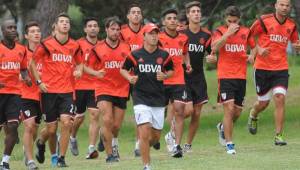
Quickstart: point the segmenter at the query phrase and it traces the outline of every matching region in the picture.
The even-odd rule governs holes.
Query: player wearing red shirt
[[[184,63],[191,73],[191,68],[190,64],[189,57],[187,50],[188,37],[184,34],[176,31],[177,25],[177,10],[173,9],[168,9],[163,12],[163,23],[165,30],[159,34],[159,39],[163,49],[167,51],[172,58],[174,66],[174,75],[170,78],[164,81],[164,85],[166,86],[166,102],[168,105],[169,101],[173,105],[174,111],[174,116],[171,117],[175,119],[174,123],[175,141],[170,144],[168,139],[169,134],[166,135],[166,140],[169,152],[171,152],[173,157],[182,157],[182,149],[180,145],[184,127],[185,112],[185,106],[188,101],[192,105],[192,101],[188,97],[185,87],[184,70],[183,65]]]
[[[5,129],[4,150],[2,159],[0,165],[0,169],[9,169],[9,162],[10,156],[13,150],[14,146],[18,139],[18,134],[19,116],[21,108],[21,102],[20,98],[22,85],[19,79],[19,76],[21,72],[22,78],[26,80],[27,85],[31,85],[27,70],[27,64],[26,51],[25,47],[16,42],[15,40],[17,37],[17,28],[16,24],[14,20],[4,20],[1,26],[1,30],[3,35],[3,39],[0,43],[0,103],[0,130],[5,124]]]
[[[70,138],[70,147],[72,154],[76,156],[79,154],[77,141],[76,136],[78,130],[84,120],[84,113],[88,110],[89,115],[90,119],[89,128],[89,142],[88,153],[86,157],[87,159],[91,159],[96,158],[98,154],[95,148],[95,146],[99,129],[99,111],[96,105],[95,92],[95,84],[96,78],[90,75],[83,73],[82,77],[75,81],[75,96],[76,114]],[[78,40],[77,41],[79,45],[82,52],[82,61],[86,64],[89,58],[89,54],[91,53],[92,49],[98,42],[98,34],[100,29],[98,25],[97,19],[92,17],[85,20],[84,32],[86,33],[86,37],[84,37]]]
[[[35,139],[36,141],[38,127],[41,122],[42,114],[40,106],[40,91],[34,80],[32,74],[29,74],[32,82],[32,86],[28,87],[25,82],[23,83],[22,90],[22,115],[24,126],[23,143],[26,163],[28,169],[36,169],[37,167],[34,161],[33,156],[33,146]],[[26,52],[28,63],[29,64],[32,58],[33,52],[39,44],[41,39],[41,33],[39,25],[34,21],[30,21],[25,26],[25,38],[27,39],[28,43],[26,48]],[[37,68],[40,73],[42,68],[42,63],[37,62]]]
[[[259,113],[266,109],[272,97],[273,97],[275,105],[275,145],[285,145],[287,144],[282,135],[284,122],[285,96],[287,91],[289,75],[288,72],[288,62],[286,50],[289,41],[291,41],[294,48],[298,51],[300,51],[300,44],[296,24],[293,20],[288,17],[291,9],[291,4],[290,0],[277,0],[275,7],[276,11],[274,14],[264,15],[254,22],[251,28],[251,35],[257,38],[257,54],[254,62],[256,90],[258,96],[258,100],[251,109],[248,121],[248,129],[251,134],[257,134],[257,122]]]
[[[128,9],[127,17],[128,21],[128,24],[122,26],[121,31],[121,39],[125,41],[126,43],[130,45],[131,52],[132,51],[136,50],[142,47],[143,43],[143,35],[142,30],[143,26],[142,24],[143,20],[143,16],[141,8],[139,5],[140,4],[131,4]],[[134,153],[136,157],[140,156],[139,144],[138,135],[139,137],[137,128],[136,127],[136,142],[135,146]]]
[[[212,48],[214,52],[219,51],[219,56],[217,70],[217,75],[219,83],[219,91],[218,95],[219,103],[222,103],[224,108],[224,118],[222,122],[217,125],[219,133],[219,141],[222,146],[226,146],[227,152],[229,154],[235,154],[234,144],[232,142],[233,127],[233,123],[238,119],[242,111],[243,104],[246,91],[246,80],[247,62],[248,58],[247,53],[247,47],[250,46],[253,50],[255,47],[255,42],[253,38],[250,34],[250,29],[243,26],[239,25],[241,14],[240,10],[235,6],[229,6],[225,11],[225,19],[226,25],[221,26],[216,29],[212,38]]]
[[[58,15],[55,22],[57,30],[55,36],[52,36],[44,40],[34,53],[31,65],[33,73],[38,85],[42,92],[41,97],[41,101],[42,111],[45,115],[46,126],[49,137],[49,146],[56,146],[56,142],[57,120],[60,119],[61,124],[60,151],[60,155],[57,162],[57,167],[66,167],[65,156],[69,141],[72,124],[71,123],[72,116],[75,108],[73,104],[73,93],[74,89],[72,84],[73,76],[77,78],[81,77],[83,65],[82,64],[81,51],[77,42],[69,37],[70,23],[70,17],[66,14],[63,13]],[[40,155],[37,155],[39,162],[44,162],[43,150],[45,145],[38,140],[37,143]],[[36,69],[35,61],[39,60],[43,61],[42,76],[40,77]],[[78,64],[74,72],[74,63]],[[54,148],[50,148],[52,154]]]
[[[95,93],[97,100],[97,105],[102,113],[103,126],[101,128],[101,138],[105,140],[104,145],[107,154],[106,163],[115,162],[119,161],[119,157],[118,146],[117,141],[113,141],[113,138],[116,138],[124,118],[125,111],[129,94],[129,84],[126,79],[122,77],[120,73],[120,69],[127,55],[129,55],[130,51],[129,45],[119,40],[120,32],[120,27],[121,27],[119,19],[116,17],[111,17],[106,19],[105,26],[107,36],[106,39],[97,44],[90,55],[88,63],[88,68],[84,67],[86,72],[100,78],[96,82],[96,86]]]

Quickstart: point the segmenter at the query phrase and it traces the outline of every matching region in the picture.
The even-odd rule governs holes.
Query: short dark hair
[[[185,10],[181,10],[178,14],[178,16],[177,17],[179,22],[188,22],[188,21]]]
[[[226,8],[225,13],[225,17],[230,16],[234,16],[240,18],[241,17],[241,13],[240,9],[236,6],[230,6]]]
[[[109,28],[111,25],[116,24],[120,26],[121,28],[121,24],[122,25],[120,20],[119,17],[115,16],[111,17],[109,17],[105,19],[105,28]]]
[[[176,9],[172,8],[169,8],[165,10],[162,12],[162,17],[163,19],[166,15],[171,14],[176,14],[177,16],[178,12]]]
[[[39,24],[35,21],[30,21],[26,23],[24,29],[25,34],[28,34],[29,28],[35,26],[39,27]]]
[[[141,9],[142,12],[142,10],[141,6],[137,3],[133,3],[129,5],[128,8],[127,13],[128,15],[133,7],[137,7]]]
[[[95,17],[88,17],[84,19],[84,26],[86,26],[89,21],[96,21],[98,24],[97,18]]]
[[[195,6],[201,8],[201,3],[198,1],[192,1],[190,2],[186,4],[185,3],[185,7],[186,13],[189,13],[190,9]]]
[[[59,18],[61,17],[65,17],[69,19],[70,20],[71,20],[68,14],[64,12],[60,13],[55,17],[55,23],[57,23]]]

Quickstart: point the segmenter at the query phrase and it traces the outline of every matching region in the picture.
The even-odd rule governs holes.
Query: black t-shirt
[[[165,88],[162,81],[158,81],[156,77],[158,72],[162,72],[170,70],[173,70],[173,63],[171,58],[167,52],[163,50],[158,48],[152,53],[148,52],[143,48],[132,52],[130,57],[127,57],[122,68],[128,70],[133,70],[134,74],[138,76],[138,79],[136,83],[133,87],[132,96],[134,105],[142,104],[153,107],[165,107],[165,94],[164,92]]]
[[[190,74],[186,74],[186,79],[191,80],[195,80],[199,79],[199,75],[203,75],[204,71],[203,70],[203,61],[205,53],[206,52],[210,53],[211,51],[211,35],[208,31],[204,31],[202,28],[198,33],[194,33],[189,30],[191,29],[187,29],[183,31],[188,37],[188,50],[190,58],[190,62],[193,69],[192,73]]]

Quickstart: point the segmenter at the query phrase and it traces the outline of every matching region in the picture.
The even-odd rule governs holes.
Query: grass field
[[[274,135],[273,110],[274,110],[273,103],[260,117],[258,134],[254,136],[248,133],[246,124],[249,110],[256,98],[255,91],[252,79],[252,68],[249,69],[246,105],[242,115],[235,125],[234,134],[234,141],[236,144],[237,155],[227,155],[224,148],[219,145],[217,135],[216,125],[222,118],[222,107],[216,104],[217,84],[216,75],[215,71],[206,72],[210,101],[204,108],[199,130],[193,144],[193,152],[184,155],[183,159],[174,159],[167,153],[163,137],[168,128],[166,125],[162,134],[161,144],[162,144],[160,151],[151,150],[152,164],[152,169],[157,170],[173,170],[226,169],[230,170],[239,169],[252,169],[280,170],[291,169],[293,170],[300,169],[300,135],[299,131],[300,127],[300,118],[299,114],[300,110],[299,103],[300,105],[300,66],[295,66],[295,63],[300,61],[292,59],[291,63],[290,72],[290,84],[287,102],[285,132],[284,132],[288,145],[283,147],[275,146],[273,141]],[[88,127],[88,121],[85,121],[79,132],[78,137],[80,151],[80,155],[77,157],[72,156],[69,151],[66,157],[66,162],[70,167],[65,169],[76,170],[83,170],[81,169],[96,170],[102,169],[109,170],[137,170],[142,169],[142,164],[140,158],[135,158],[133,154],[134,140],[134,124],[132,120],[132,109],[130,104],[128,104],[127,116],[121,130],[119,138],[121,162],[113,164],[105,164],[105,153],[101,153],[98,159],[94,160],[85,160],[85,156],[87,149],[88,135],[87,131]],[[24,169],[22,145],[20,144],[16,146],[11,159],[11,169],[16,170]],[[46,159],[45,164],[39,166],[41,170],[50,169],[49,149],[47,147]],[[0,144],[1,152],[3,149],[3,142]],[[0,141],[3,141],[3,135],[1,132]],[[24,126],[21,126],[20,131],[21,133]]]

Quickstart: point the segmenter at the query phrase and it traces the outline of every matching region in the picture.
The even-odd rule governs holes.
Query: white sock
[[[34,162],[34,160],[30,160],[26,163],[29,164],[31,163]]]
[[[5,155],[5,153],[2,158],[1,164],[2,163],[4,162],[9,163],[10,156],[9,155]]]
[[[95,151],[95,146],[93,145],[89,145],[88,149],[89,151],[89,153],[91,153]]]
[[[221,126],[221,130],[224,130],[224,127],[222,122]]]
[[[148,169],[150,169],[150,165],[148,164],[147,163],[144,167]]]
[[[71,142],[75,142],[76,140],[77,139],[71,136],[70,137]]]
[[[112,141],[112,146],[118,146],[118,138],[113,138]]]
[[[139,149],[139,140],[137,140],[135,144],[135,149]]]
[[[59,157],[58,156],[55,152],[55,154],[53,154],[52,153],[51,158],[55,157]]]
[[[226,141],[226,145],[230,144],[234,144],[233,143],[232,141],[228,141],[227,143]]]

